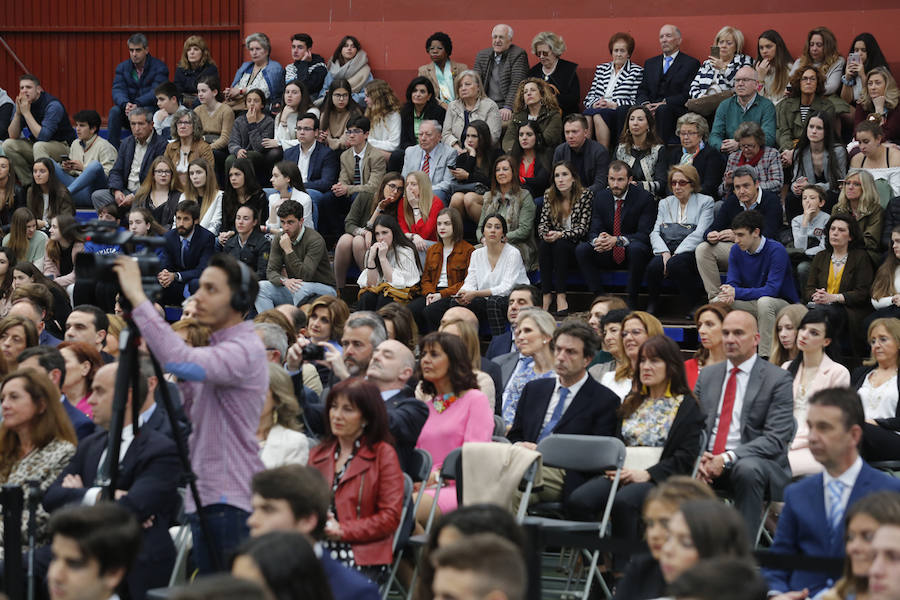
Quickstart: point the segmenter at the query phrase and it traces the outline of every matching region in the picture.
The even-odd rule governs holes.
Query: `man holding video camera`
[[[195,348],[187,345],[155,310],[142,286],[140,267],[135,259],[120,256],[113,267],[124,295],[133,308],[130,314],[151,351],[165,369],[179,378],[184,407],[194,427],[189,440],[191,462],[212,544],[208,544],[201,530],[198,509],[192,496],[188,495],[185,500],[194,542],[194,557],[201,574],[226,566],[225,558],[249,535],[246,522],[251,510],[251,476],[265,467],[259,458],[256,432],[268,388],[268,370],[264,345],[245,316],[253,306],[258,290],[256,276],[244,265],[228,255],[215,254],[201,274],[195,298],[195,318],[213,331],[209,346]],[[209,545],[216,549],[217,559],[208,554]]]

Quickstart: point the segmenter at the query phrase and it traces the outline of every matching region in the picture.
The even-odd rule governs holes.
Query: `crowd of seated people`
[[[806,480],[845,481],[853,493],[826,498],[829,526],[853,528],[854,478],[869,477],[867,461],[900,460],[900,169],[897,85],[874,37],[860,34],[845,61],[830,30],[814,28],[796,62],[776,30],[760,34],[754,54],[737,27],[722,27],[704,61],[681,52],[681,32],[670,24],[660,29],[660,52],[641,67],[630,61],[638,41],[617,32],[584,100],[562,36],[545,30],[532,39],[533,67],[508,25],[498,24],[471,68],[452,60],[451,36],[437,31],[425,41],[429,59],[402,95],[374,73],[359,39],[347,34],[328,60],[314,53],[310,35],[293,35],[287,69],[272,59],[270,38],[255,32],[244,41],[249,58],[226,86],[203,38],[188,36],[180,61],[170,68],[151,55],[145,34],[128,38],[129,58],[117,67],[106,141],[100,134],[100,106],[73,115],[31,75],[21,76],[0,159],[0,403],[0,483],[19,483],[39,477],[47,495],[37,515],[40,575],[59,560],[48,516],[68,503],[102,503],[95,483],[110,413],[122,313],[138,322],[148,347],[167,369],[167,381],[142,364],[138,378],[139,422],[126,421],[120,503],[141,522],[146,545],[126,582],[132,598],[144,598],[149,585],[165,585],[174,555],[166,533],[181,470],[175,464],[175,435],[156,390],[176,391],[175,419],[190,429],[190,459],[199,481],[201,506],[185,501],[198,570],[221,571],[232,554],[258,562],[255,522],[299,473],[288,470],[265,490],[259,473],[299,462],[317,471],[321,522],[301,533],[316,542],[327,579],[353,576],[361,587],[387,584],[402,507],[403,473],[416,447],[432,454],[436,473],[451,450],[498,435],[531,451],[554,432],[618,437],[645,462],[623,469],[613,510],[613,533],[638,543],[645,534],[650,552],[626,565],[622,598],[649,599],[715,554],[746,562],[768,500],[785,498],[787,519],[774,533],[776,547],[806,551],[793,519],[804,509]],[[591,520],[601,513],[612,488],[609,477],[543,469],[542,499],[553,498],[567,518]],[[80,231],[75,211],[92,207],[112,226],[160,243],[101,244]],[[433,481],[424,481],[417,524],[425,527],[432,512],[462,537],[466,525],[452,525],[458,501],[452,487],[434,503]],[[662,321],[686,313],[697,328],[699,349],[686,362]],[[624,297],[598,296],[587,318],[573,308],[571,288],[605,294],[610,271],[624,272]],[[114,259],[116,282],[84,277],[77,266],[91,253]],[[819,584],[766,572],[771,591],[793,593]],[[145,250],[159,258],[159,271],[142,280],[136,262],[121,259]],[[439,588],[444,540],[433,539],[428,584]],[[861,586],[862,567],[852,563],[843,584]],[[732,496],[734,509],[715,503],[710,489]],[[307,508],[290,502],[293,524]],[[130,437],[134,427],[153,429],[154,435]],[[160,289],[152,299],[143,290],[149,279]],[[841,543],[819,554],[845,555]]]

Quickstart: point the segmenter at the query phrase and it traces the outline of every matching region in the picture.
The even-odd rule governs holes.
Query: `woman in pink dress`
[[[428,334],[421,342],[422,353],[420,361],[420,391],[424,393],[429,411],[429,416],[419,435],[417,447],[427,450],[433,458],[433,473],[428,484],[433,484],[447,455],[467,442],[489,442],[494,428],[493,414],[486,396],[479,390],[467,351],[459,337],[442,332]],[[451,484],[441,490],[436,516],[455,510],[457,503],[455,484]],[[429,485],[421,502],[416,517],[420,524],[425,525],[433,503],[434,491],[433,486]]]

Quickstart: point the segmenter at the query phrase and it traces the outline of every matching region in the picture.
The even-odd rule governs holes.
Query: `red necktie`
[[[621,235],[621,218],[623,199],[617,198],[615,201],[615,208],[613,230],[613,235],[617,236]],[[624,262],[626,256],[625,247],[616,245],[613,249],[613,257],[616,264],[620,264]]]
[[[741,370],[735,367],[731,369],[730,374],[726,386],[719,421],[717,432],[713,448],[713,454],[716,455],[720,454],[726,450],[726,443],[732,419],[732,415],[734,408],[737,384],[737,375]]]
[[[423,167],[423,172],[427,174],[430,174],[430,157],[428,153],[426,153],[424,158]]]

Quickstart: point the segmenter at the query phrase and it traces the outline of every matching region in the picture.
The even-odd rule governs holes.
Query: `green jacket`
[[[273,285],[282,286],[282,277],[315,282],[335,287],[336,283],[333,271],[331,267],[324,238],[316,231],[310,228],[304,228],[302,235],[299,240],[293,243],[293,252],[285,254],[277,238],[272,240],[267,269],[267,278]]]

